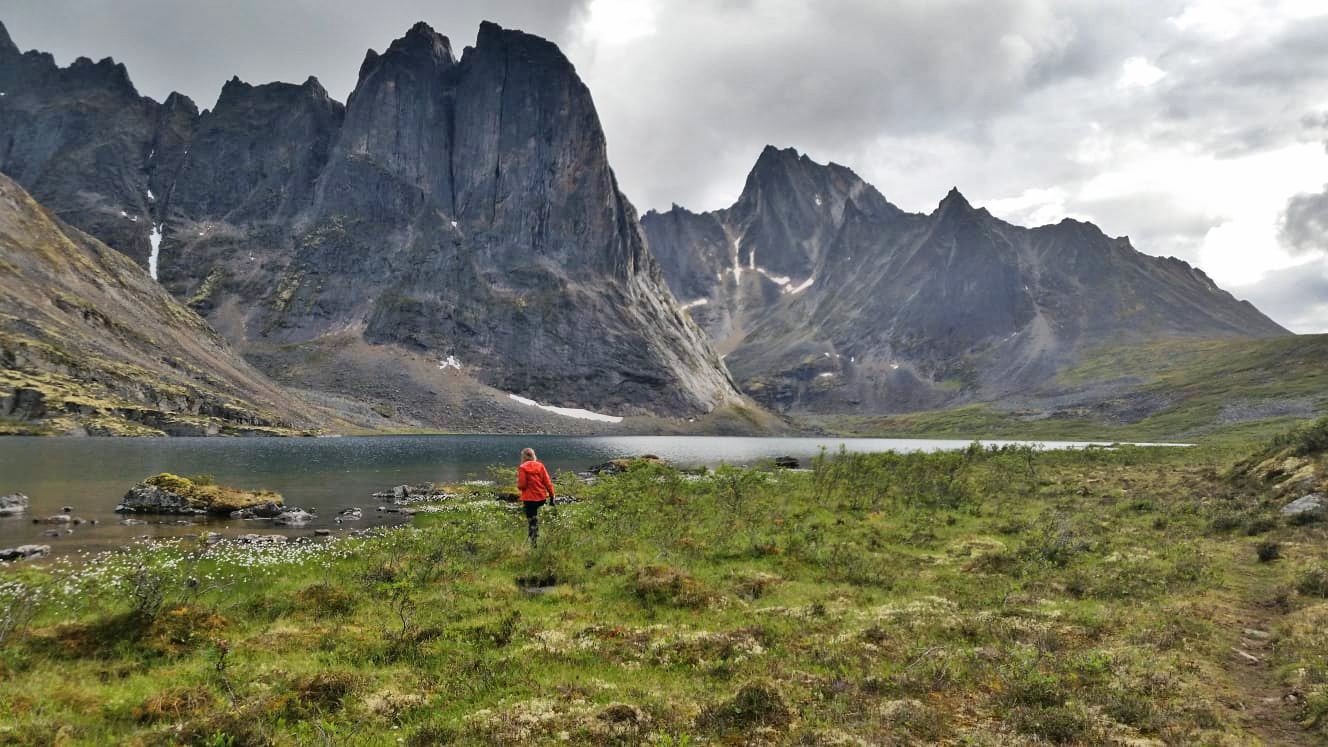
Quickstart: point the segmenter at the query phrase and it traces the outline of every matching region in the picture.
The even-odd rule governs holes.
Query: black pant
[[[542,500],[540,501],[522,501],[523,508],[528,524],[528,535],[530,543],[534,546],[537,542],[538,532],[538,511],[547,502]]]

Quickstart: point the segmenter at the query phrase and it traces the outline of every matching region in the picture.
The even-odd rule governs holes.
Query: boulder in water
[[[177,515],[214,514],[227,516],[236,511],[269,503],[280,505],[282,500],[281,496],[271,491],[245,491],[219,485],[203,483],[168,473],[162,473],[147,479],[130,489],[115,510],[122,513],[172,514]]]
[[[14,561],[34,558],[46,555],[50,552],[51,547],[48,545],[27,544],[11,548],[0,549],[0,560],[5,561]]]
[[[29,498],[25,495],[18,493],[8,495],[0,496],[0,516],[8,516],[20,514],[27,510],[29,503]]]
[[[275,518],[287,509],[278,502],[268,501],[248,508],[241,509],[231,512],[230,518],[235,519],[252,519],[259,518],[266,519]]]
[[[784,456],[776,457],[774,460],[774,466],[778,468],[791,469],[798,469],[800,466],[799,460],[791,456]]]
[[[619,474],[627,471],[633,466],[639,463],[663,465],[668,463],[654,455],[649,454],[641,456],[615,459],[592,467],[588,470],[595,475],[610,475]]]
[[[316,518],[314,515],[299,508],[288,508],[273,519],[273,524],[279,526],[302,526],[306,525]]]

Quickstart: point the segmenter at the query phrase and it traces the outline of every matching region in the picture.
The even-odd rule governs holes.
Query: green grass
[[[986,404],[973,404],[943,410],[882,417],[824,416],[806,418],[807,422],[832,431],[860,435],[1012,438],[1056,440],[1162,441],[1222,440],[1231,443],[1244,443],[1281,432],[1304,416],[1297,411],[1328,412],[1328,335],[1305,335],[1257,340],[1168,340],[1091,350],[1075,365],[1041,388],[1041,393],[1080,391],[1113,382],[1121,389],[1102,399],[1103,407],[1066,408],[1049,414],[1012,410]],[[1134,419],[1105,415],[1137,401],[1157,403]]]
[[[1328,522],[1290,523],[1278,515],[1282,487],[1258,468],[1233,473],[1231,448],[1128,448],[1066,452],[973,449],[943,454],[825,455],[804,472],[723,467],[698,476],[647,462],[591,486],[560,475],[560,491],[582,500],[543,514],[540,548],[529,549],[520,515],[474,487],[415,517],[413,527],[376,537],[262,550],[223,546],[137,546],[88,561],[10,567],[0,577],[0,744],[652,744],[1102,744],[1127,739],[1156,744],[1311,743],[1328,735],[1328,666],[1322,632],[1327,621]],[[1300,700],[1257,715],[1244,706],[1294,689]],[[1233,646],[1255,652],[1259,668],[1236,662]],[[1261,563],[1258,547],[1276,541],[1281,558]],[[1270,640],[1242,641],[1244,628],[1267,628]],[[522,588],[556,579],[539,594]]]

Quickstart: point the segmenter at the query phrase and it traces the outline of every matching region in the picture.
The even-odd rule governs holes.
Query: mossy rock
[[[281,505],[284,499],[273,491],[246,491],[226,486],[211,484],[200,484],[190,479],[169,473],[162,473],[149,478],[130,489],[116,510],[123,513],[184,514],[207,514],[228,515],[234,511],[264,504],[269,502]]]

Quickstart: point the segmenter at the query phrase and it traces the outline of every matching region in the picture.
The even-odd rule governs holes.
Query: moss
[[[280,505],[284,501],[280,495],[272,491],[245,491],[217,484],[201,485],[187,478],[169,473],[162,473],[146,479],[144,483],[182,496],[195,508],[206,510],[211,513],[226,515],[234,511],[270,502]]]

